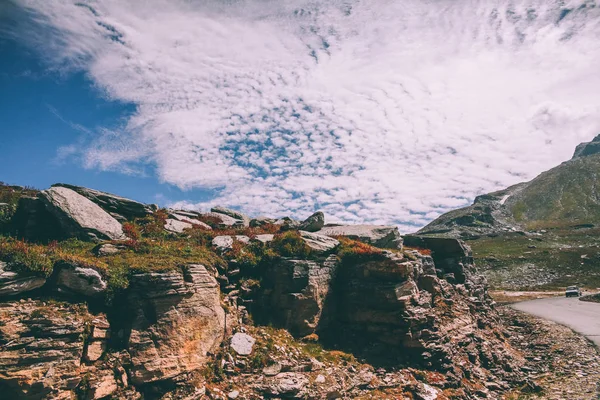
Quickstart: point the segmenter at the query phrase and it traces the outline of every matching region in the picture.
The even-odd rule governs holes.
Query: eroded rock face
[[[402,248],[402,237],[401,237],[397,227],[393,226],[373,225],[343,225],[339,226],[328,226],[324,227],[315,233],[327,236],[343,236],[368,243],[376,247],[383,248],[391,248],[398,249]]]
[[[175,271],[164,273],[150,273],[134,275],[131,280],[131,293],[129,301],[134,316],[129,343],[132,364],[131,377],[134,384],[141,384],[170,378],[185,372],[193,371],[203,366],[208,359],[207,353],[215,350],[222,341],[224,332],[224,312],[220,304],[220,296],[217,282],[202,265],[188,265],[181,271]]]
[[[46,280],[45,278],[34,276],[24,274],[9,270],[7,264],[1,261],[0,262],[0,296],[13,296],[39,288],[45,284]]]
[[[63,263],[57,267],[56,280],[55,284],[58,288],[58,290],[70,294],[75,294],[90,297],[95,297],[103,294],[107,288],[107,283],[99,272],[92,268]]]
[[[337,240],[328,236],[318,234],[304,231],[299,231],[302,238],[305,242],[314,252],[319,253],[331,252],[341,243]]]
[[[120,240],[125,238],[121,224],[99,206],[90,200],[84,197],[72,190],[64,187],[53,187],[40,193],[40,197],[49,212],[56,218],[60,225],[61,229],[65,232],[66,236],[75,237],[86,240]]]
[[[336,255],[331,255],[327,259],[318,261],[285,259],[272,265],[267,269],[263,285],[265,292],[263,311],[271,318],[297,336],[304,336],[315,332],[321,320],[326,298],[330,290],[330,284],[336,272],[338,261]]]
[[[299,230],[310,232],[314,232],[318,231],[323,228],[325,218],[323,213],[319,211],[315,213],[302,222],[299,227]]]
[[[586,142],[582,143],[577,146],[572,159],[583,157],[595,154],[600,153],[600,135],[598,135],[590,142]]]
[[[150,205],[141,203],[136,201],[112,194],[92,189],[68,184],[59,183],[52,186],[55,187],[63,187],[74,191],[90,200],[112,215],[112,216],[121,221],[144,217],[152,213],[159,208],[155,205]]]
[[[250,223],[250,218],[244,214],[240,212],[227,208],[221,206],[217,206],[217,207],[210,208],[212,213],[217,213],[226,215],[231,217],[237,220],[241,221],[241,223],[244,227],[248,227]]]
[[[47,304],[43,302],[30,300],[0,303],[0,380],[4,398],[21,398],[34,399],[57,398],[73,398],[75,390],[88,370],[82,361],[86,345],[84,332],[94,329],[94,317],[89,313],[84,305],[73,305],[57,303]],[[96,316],[98,320],[106,321],[103,316]],[[103,343],[105,339],[97,338],[98,342]]]

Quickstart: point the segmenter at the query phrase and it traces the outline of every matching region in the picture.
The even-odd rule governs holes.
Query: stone
[[[320,211],[315,213],[302,222],[298,228],[300,230],[310,232],[316,232],[323,228],[324,224],[324,214]]]
[[[106,343],[103,341],[93,341],[87,345],[85,351],[84,356],[86,360],[92,362],[96,361],[101,358],[104,353],[106,349]]]
[[[224,235],[222,236],[216,236],[212,241],[212,246],[216,248],[217,250],[222,251],[227,250],[232,248],[234,241],[233,236]]]
[[[284,217],[280,219],[279,219],[274,222],[274,225],[279,225],[281,230],[295,230],[299,228],[301,224],[300,222],[288,217]]]
[[[209,210],[213,213],[216,213],[223,214],[240,221],[241,221],[243,227],[248,227],[250,222],[250,218],[244,214],[240,212],[227,208],[219,206],[215,207],[214,207]]]
[[[157,273],[134,274],[130,280],[130,290],[127,302],[133,317],[128,351],[131,355],[130,377],[133,384],[137,385],[167,379],[183,373],[197,370],[205,365],[211,355],[219,346],[223,339],[225,324],[225,314],[221,304],[219,287],[217,282],[204,266],[198,264],[186,265],[180,270]]]
[[[230,346],[237,354],[242,355],[249,355],[252,353],[253,347],[256,341],[254,338],[249,335],[244,333],[238,332],[232,336]]]
[[[277,220],[270,218],[262,216],[250,220],[249,226],[252,227],[258,227],[270,224],[274,224]]]
[[[271,242],[274,240],[274,235],[272,234],[258,234],[260,235],[256,235],[252,240],[255,240],[260,242],[264,244]]]
[[[213,212],[201,214],[201,217],[205,217],[218,220],[218,226],[222,228],[235,227],[244,227],[244,220],[237,219],[225,214]]]
[[[165,223],[164,228],[166,230],[173,233],[184,233],[185,230],[193,228],[193,225],[191,223],[174,219],[168,218]]]
[[[267,376],[274,376],[278,374],[282,371],[282,366],[280,363],[276,362],[263,368],[263,374]]]
[[[326,380],[324,376],[319,374],[315,379],[315,383],[320,384],[325,383]]]
[[[46,279],[42,277],[34,276],[16,272],[9,270],[7,264],[4,262],[0,261],[0,296],[13,296],[42,287],[46,283]]]
[[[376,247],[383,248],[402,249],[402,238],[396,226],[370,225],[342,225],[338,226],[326,226],[315,233],[327,236],[343,236],[370,244]]]
[[[101,373],[90,374],[89,385],[88,384],[89,389],[86,394],[88,399],[100,399],[107,398],[118,390],[118,386],[112,370],[103,370],[99,372]]]
[[[241,393],[237,390],[234,390],[228,393],[228,399],[233,400],[238,398],[240,394]]]
[[[158,210],[157,205],[149,205],[119,196],[96,190],[83,187],[60,183],[51,186],[54,187],[63,187],[74,191],[93,202],[109,213],[117,219],[122,221],[131,220],[144,217]]]
[[[317,253],[324,253],[333,251],[340,244],[338,240],[327,236],[309,232],[304,231],[300,230],[299,233],[305,242],[311,249],[313,251]]]
[[[126,238],[123,232],[121,224],[113,217],[92,201],[72,190],[64,187],[54,187],[40,192],[40,198],[49,212],[55,217],[66,237],[76,237],[83,240],[122,240]]]
[[[207,224],[197,219],[194,214],[182,212],[181,210],[177,212],[173,212],[169,214],[169,218],[179,221],[190,224],[197,227],[208,230],[212,230],[212,228]]]
[[[577,146],[572,159],[579,158],[595,154],[600,153],[600,135],[598,135],[591,141],[582,143]]]
[[[92,251],[95,255],[100,257],[113,255],[121,252],[127,248],[125,246],[121,246],[110,243],[106,243],[104,244],[100,244],[95,247]]]
[[[273,396],[278,396],[288,398],[303,398],[303,392],[309,385],[309,379],[303,373],[286,372],[276,375],[275,377],[269,378],[262,388],[264,393]]]
[[[99,272],[92,268],[82,267],[65,263],[63,263],[57,267],[58,271],[55,284],[60,291],[91,297],[94,297],[103,294],[107,288],[107,283]]]

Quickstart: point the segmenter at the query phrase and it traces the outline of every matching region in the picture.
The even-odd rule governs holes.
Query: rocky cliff
[[[298,222],[290,218],[250,218],[237,211],[217,206],[208,213],[179,210],[164,210],[95,190],[59,184],[40,193],[2,186],[17,207],[1,228],[0,245],[0,387],[13,398],[213,398],[414,398],[429,399],[494,397],[524,381],[523,358],[508,343],[483,277],[477,274],[469,247],[457,239],[417,236],[401,237],[394,226],[327,226],[322,212]]]

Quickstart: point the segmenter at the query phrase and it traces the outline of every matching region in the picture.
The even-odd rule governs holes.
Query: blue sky
[[[144,202],[165,204],[180,200],[202,201],[208,198],[207,190],[182,190],[170,184],[158,182],[152,165],[145,165],[145,175],[131,175],[83,167],[72,160],[61,159],[59,149],[75,142],[89,140],[96,126],[116,126],[135,111],[135,105],[107,99],[81,71],[66,73],[50,69],[48,64],[43,63],[39,55],[17,40],[2,38],[0,42],[0,119],[2,123],[0,146],[0,180],[10,184],[27,185],[42,189],[58,182],[75,184],[115,193]]]
[[[266,0],[189,2],[185,0],[9,0],[0,3],[0,180],[43,188],[60,181],[104,190],[147,202],[204,210],[216,204],[239,208],[252,215],[305,217],[317,210],[324,211],[329,222],[398,224],[403,232],[414,231],[442,213],[469,204],[475,196],[530,179],[570,157],[576,145],[600,134],[600,46],[600,7],[595,0],[459,0],[455,1],[387,0]]]

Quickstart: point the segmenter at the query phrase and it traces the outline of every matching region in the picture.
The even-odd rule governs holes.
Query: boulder
[[[107,288],[107,283],[100,273],[93,268],[83,267],[66,263],[62,263],[58,268],[55,284],[59,291],[63,292],[91,297],[95,297],[104,293]]]
[[[309,386],[310,382],[308,378],[305,374],[294,372],[284,372],[266,380],[266,382],[261,386],[264,394],[271,396],[286,398],[305,398],[305,394],[304,392]]]
[[[131,355],[131,364],[130,377],[134,384],[142,384],[166,379],[201,368],[209,359],[209,354],[218,348],[223,338],[225,326],[225,314],[220,302],[220,293],[217,281],[202,265],[187,265],[183,269],[160,273],[146,273],[133,275],[130,281],[130,290],[128,301],[133,318],[128,350]]]
[[[252,353],[253,347],[256,341],[253,337],[247,334],[238,332],[239,333],[234,334],[231,340],[230,346],[237,354],[242,355],[249,355]]]
[[[300,222],[288,217],[284,217],[280,219],[279,219],[274,222],[275,225],[277,225],[281,226],[281,230],[294,230],[299,228],[301,224]]]
[[[240,212],[234,210],[219,206],[211,208],[211,212],[213,213],[217,213],[226,215],[238,220],[242,221],[242,225],[245,227],[249,227],[250,218],[244,214]]]
[[[110,243],[103,243],[105,244],[100,244],[95,247],[92,251],[95,255],[100,257],[105,256],[107,256],[117,254],[126,249],[126,247],[124,246],[117,245]]]
[[[402,249],[402,238],[396,226],[370,225],[342,225],[338,226],[326,226],[315,233],[327,236],[342,236],[367,243],[380,248],[385,248]]]
[[[207,224],[195,218],[198,218],[194,214],[187,212],[183,212],[179,211],[177,212],[173,212],[169,214],[170,218],[196,226],[208,230],[212,230],[212,228]]]
[[[318,231],[323,228],[325,219],[323,213],[319,211],[315,213],[302,222],[297,229],[309,232],[314,232]]]
[[[212,219],[216,219],[218,224],[220,228],[237,227],[244,227],[244,220],[237,219],[225,214],[213,212],[205,213],[200,216],[207,217]]]
[[[264,244],[268,243],[274,240],[274,235],[272,234],[258,234],[260,235],[256,235],[252,240],[254,240],[260,242]]]
[[[141,218],[153,213],[159,208],[155,205],[149,205],[119,196],[96,190],[83,187],[60,183],[51,186],[56,187],[63,187],[74,191],[88,199],[96,204],[120,221],[131,220],[135,218]]]
[[[299,231],[299,233],[307,245],[316,253],[324,253],[332,251],[340,244],[338,240],[327,236],[309,232],[303,231]]]
[[[45,284],[46,280],[45,278],[24,274],[9,270],[6,263],[0,261],[0,296],[12,296],[16,295],[39,288]]]
[[[217,250],[222,251],[232,248],[234,241],[233,237],[228,235],[221,235],[223,236],[218,236],[212,239],[212,246],[216,248]]]
[[[186,229],[190,229],[194,226],[191,223],[174,219],[168,218],[170,219],[167,219],[164,226],[165,230],[166,230],[173,233],[183,233]]]
[[[63,187],[53,187],[40,193],[40,198],[49,212],[55,217],[66,236],[75,237],[85,240],[120,240],[125,239],[121,224],[113,217],[96,204],[85,197],[70,189]]]
[[[258,227],[263,226],[269,224],[273,224],[277,221],[274,219],[262,216],[252,219],[251,220],[249,224],[250,227]]]

